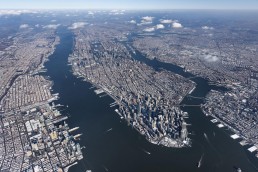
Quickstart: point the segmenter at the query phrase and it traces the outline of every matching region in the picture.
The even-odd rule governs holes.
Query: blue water
[[[80,128],[78,132],[83,134],[80,141],[81,146],[87,147],[83,151],[84,159],[77,165],[70,168],[70,172],[85,172],[87,168],[97,172],[111,171],[114,172],[194,172],[229,172],[234,171],[235,167],[241,167],[243,171],[256,172],[254,165],[258,166],[257,160],[228,135],[230,132],[224,129],[219,129],[213,124],[209,120],[201,111],[199,107],[184,107],[183,110],[188,112],[190,117],[186,122],[191,124],[189,131],[194,134],[190,135],[194,145],[190,148],[175,149],[154,145],[145,140],[144,136],[140,135],[125,122],[120,120],[119,116],[114,112],[114,108],[110,108],[108,105],[114,101],[109,97],[99,98],[93,91],[90,84],[75,77],[71,72],[71,67],[67,65],[68,55],[72,52],[73,42],[73,35],[67,30],[61,29],[57,32],[61,39],[60,45],[58,45],[54,53],[46,64],[48,70],[46,74],[54,81],[53,93],[59,93],[60,99],[56,102],[69,107],[61,112],[70,116],[68,123],[71,127],[79,126]],[[151,66],[162,67],[185,76],[185,73],[175,66],[155,61],[150,61],[139,55],[136,59],[140,60]],[[192,94],[193,96],[202,97],[212,88],[201,78],[195,78],[194,81],[198,84],[197,88]],[[197,99],[184,99],[183,104],[197,104],[202,103]],[[196,165],[203,153],[204,154],[202,164],[198,169]],[[205,132],[208,138],[203,137]],[[107,132],[111,127],[111,131]],[[150,155],[146,151],[151,153]]]

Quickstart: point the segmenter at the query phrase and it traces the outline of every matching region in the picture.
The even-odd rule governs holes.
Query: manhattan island
[[[163,145],[169,147],[182,147],[191,145],[190,139],[188,138],[187,125],[183,118],[187,118],[187,113],[180,110],[179,104],[188,93],[194,90],[195,83],[179,75],[163,70],[157,71],[143,63],[138,61],[133,58],[134,51],[132,51],[131,47],[120,42],[109,36],[106,37],[105,34],[100,35],[99,28],[92,27],[86,29],[74,31],[75,39],[74,51],[68,60],[72,66],[74,74],[84,78],[99,89],[94,91],[99,94],[104,92],[113,98],[119,107],[116,111],[119,115],[127,121],[128,125],[132,125],[137,131],[146,137],[151,143]]]

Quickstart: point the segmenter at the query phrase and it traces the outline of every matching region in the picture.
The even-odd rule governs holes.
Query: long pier
[[[110,107],[114,107],[114,106],[118,105],[117,102],[114,102],[110,104]]]

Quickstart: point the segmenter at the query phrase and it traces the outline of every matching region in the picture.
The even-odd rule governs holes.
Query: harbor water
[[[55,52],[50,56],[50,60],[45,65],[48,71],[43,74],[49,76],[54,83],[52,88],[54,93],[59,93],[59,99],[54,103],[64,105],[60,110],[64,114],[69,116],[68,123],[71,128],[76,127],[80,127],[74,134],[83,133],[79,140],[83,152],[84,159],[77,164],[69,169],[70,172],[85,172],[88,168],[95,172],[103,172],[107,171],[116,172],[197,172],[228,172],[235,171],[238,166],[244,171],[249,172],[256,172],[258,165],[257,159],[247,151],[245,147],[240,146],[239,141],[230,138],[230,131],[226,129],[220,129],[214,124],[210,122],[211,118],[204,115],[199,107],[182,107],[182,110],[188,112],[189,118],[185,120],[190,125],[188,126],[189,136],[192,140],[192,147],[177,149],[164,147],[152,144],[120,118],[118,114],[114,111],[116,107],[109,107],[115,101],[108,96],[104,96],[96,95],[90,83],[86,82],[81,78],[77,78],[72,73],[71,68],[68,64],[68,56],[71,54],[73,46],[73,35],[68,29],[60,28],[57,33],[60,37],[60,43],[56,48]],[[191,77],[193,76],[177,66],[147,59],[139,53],[135,54],[134,58],[158,70],[162,68],[177,73],[185,77]],[[195,97],[203,97],[212,89],[224,89],[220,87],[209,85],[207,81],[201,78],[196,77],[191,79],[197,84],[196,89],[190,94]],[[203,100],[186,97],[181,104],[196,105],[201,104]],[[196,166],[202,157],[200,168]]]

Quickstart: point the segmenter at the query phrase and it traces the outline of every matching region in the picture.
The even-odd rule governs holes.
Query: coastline
[[[207,116],[205,117],[212,117],[213,119],[209,120],[214,124],[220,129],[226,128],[230,130],[229,131],[233,133],[234,134],[232,134],[227,133],[233,140],[237,142],[247,150],[251,153],[254,154],[253,152],[257,151],[258,149],[258,145],[251,143],[248,140],[248,138],[241,134],[240,131],[239,131],[222,120],[214,115],[207,112],[202,108],[201,107],[202,112]],[[255,157],[258,158],[258,154],[255,155]],[[248,147],[246,146],[249,145]]]
[[[191,142],[190,138],[186,137],[186,139],[181,141],[181,139],[174,139],[166,135],[163,136],[157,139],[153,139],[149,136],[144,133],[147,133],[145,128],[143,127],[140,128],[135,126],[136,125],[131,124],[134,129],[139,133],[144,136],[145,136],[146,140],[153,144],[166,146],[167,147],[176,148],[191,147]],[[83,76],[83,74],[74,71],[73,64],[72,66],[69,62],[67,66],[71,66],[72,70],[72,74],[79,79],[79,78],[83,78],[83,81],[86,82],[90,83],[92,86],[91,88],[95,88],[94,92],[95,92],[96,95],[104,93],[114,100],[119,107],[123,106],[121,102],[113,95],[105,88],[99,86],[89,80]],[[125,114],[121,113],[118,109],[115,109],[115,112],[119,115],[121,119],[126,119],[124,120],[125,122],[127,118],[126,118]],[[180,103],[181,103],[186,96],[196,88],[196,86],[194,86],[188,93],[188,94],[181,98]],[[97,91],[101,89],[102,89],[99,94]],[[185,132],[188,133],[187,128]],[[191,82],[195,83],[192,81],[191,81]],[[187,125],[185,122],[184,123]]]

